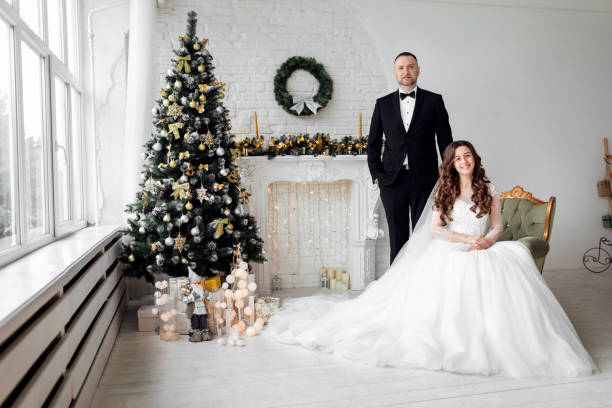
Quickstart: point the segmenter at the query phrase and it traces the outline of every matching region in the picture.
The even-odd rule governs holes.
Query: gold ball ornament
[[[198,146],[198,148],[200,151],[204,151],[206,149],[206,145],[204,143],[200,143]]]
[[[225,94],[223,92],[219,92],[219,98],[222,98],[220,99],[224,98]]]
[[[163,221],[166,222],[170,222],[171,218],[172,217],[168,214],[165,214],[163,218]]]
[[[174,87],[179,89],[182,88],[182,82],[177,80],[176,82],[175,80]]]
[[[203,65],[199,65],[198,67],[198,71],[200,72],[204,72],[205,70],[205,66]]]
[[[174,102],[175,99],[173,94],[170,94],[168,97],[168,101],[170,102]]]
[[[133,262],[135,261],[135,257],[133,253],[131,253],[128,257],[129,262]]]
[[[193,48],[195,51],[199,51],[201,48],[201,47],[200,43],[195,43],[193,47]]]
[[[189,103],[189,107],[193,109],[197,107],[197,103],[193,100],[192,99]]]
[[[186,209],[188,210],[192,210],[193,208],[193,204],[191,202],[187,202],[185,206]]]
[[[199,100],[202,102],[206,101],[206,96],[203,94],[202,93],[199,97]]]
[[[188,258],[182,257],[181,261],[183,264],[187,264],[190,262],[186,259]]]
[[[230,214],[230,210],[227,208],[223,211],[224,215],[229,216]],[[234,229],[233,228],[233,225],[231,224],[230,224],[227,226],[227,229]],[[230,225],[232,226],[232,228],[228,228],[230,227]]]
[[[175,168],[177,165],[176,161],[175,160],[171,160],[173,161],[170,161],[169,165],[171,168]]]
[[[233,230],[234,228],[233,224],[229,223],[231,224],[228,224],[226,228],[229,230]]]

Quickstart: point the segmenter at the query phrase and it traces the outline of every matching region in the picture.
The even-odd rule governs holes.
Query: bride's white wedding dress
[[[559,377],[589,375],[598,369],[583,346],[569,319],[540,274],[527,248],[518,242],[510,241],[497,242],[486,250],[466,251],[469,245],[450,241],[453,232],[475,235],[487,233],[488,215],[479,218],[469,209],[473,204],[457,199],[448,226],[441,227],[438,213],[431,210],[431,197],[413,235],[382,278],[370,284],[361,295],[353,299],[343,299],[339,296],[319,295],[288,300],[270,322],[268,331],[280,341],[329,352],[335,356],[372,365],[419,368],[463,373],[515,377]],[[501,229],[499,194],[490,186],[493,197],[491,226],[486,236],[495,242]]]

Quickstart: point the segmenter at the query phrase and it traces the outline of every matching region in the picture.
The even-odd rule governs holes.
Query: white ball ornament
[[[200,231],[198,227],[196,226],[191,229],[191,234],[194,235],[199,235],[200,233]]]
[[[246,316],[250,316],[252,312],[252,310],[250,306],[246,306],[244,309],[244,313]]]
[[[256,329],[255,328],[251,326],[246,329],[246,332],[247,336],[252,337],[256,335],[257,333]],[[245,308],[245,312],[246,314],[246,310]]]
[[[167,74],[169,76],[174,76],[174,72],[173,69],[168,69]]]
[[[167,237],[164,242],[166,246],[169,246],[170,247],[174,245],[174,241],[173,238],[169,237]]]
[[[188,99],[184,96],[182,97],[181,97],[180,101],[183,106],[184,104],[184,106],[188,104]]]
[[[178,89],[182,88],[182,82],[177,80],[176,82],[175,80],[174,87],[176,88],[180,88]]]
[[[161,151],[163,147],[162,146],[159,142],[156,142],[153,146],[153,150],[157,151],[157,152]]]
[[[144,227],[140,227],[139,229],[139,233],[141,234],[145,234],[146,233],[146,229]]]
[[[159,289],[161,288],[161,281],[156,281],[155,283],[155,287]]]
[[[219,156],[223,156],[225,154],[225,150],[221,147],[218,147],[215,152]]]
[[[229,288],[229,284],[225,282],[222,284],[222,288],[224,289],[228,289]]]
[[[169,214],[165,214],[163,218],[163,221],[166,222],[170,222],[171,218]]]
[[[224,168],[220,170],[220,174],[224,177],[225,177],[229,174],[229,170],[226,168]],[[218,155],[220,156],[224,153],[220,154]]]
[[[189,220],[190,219],[186,216],[188,215],[183,214],[180,218],[181,223],[187,223]]]
[[[257,284],[254,282],[252,282],[248,284],[248,290],[252,292],[254,292],[257,288]]]
[[[233,275],[228,275],[226,278],[227,283],[232,284],[235,282],[235,279]]]
[[[161,296],[161,292],[159,291],[155,291],[154,293],[154,297],[156,298],[160,298]]]
[[[158,112],[156,107],[153,107],[151,113],[152,111],[152,115],[156,115]]]
[[[152,308],[151,311],[152,315],[156,316],[159,312],[160,311],[156,308]]]
[[[221,308],[223,309],[227,308],[227,303],[225,302],[221,302]]]
[[[164,106],[168,107],[169,105],[169,101],[166,99],[164,99],[162,103],[163,103]]]

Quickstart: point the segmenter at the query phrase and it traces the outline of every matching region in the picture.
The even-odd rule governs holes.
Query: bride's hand
[[[485,237],[482,235],[467,235],[465,243],[471,244],[471,246],[473,246],[479,243],[479,241],[483,239]]]
[[[487,238],[483,237],[477,241],[477,244],[483,249],[487,249],[491,247],[491,243]]]

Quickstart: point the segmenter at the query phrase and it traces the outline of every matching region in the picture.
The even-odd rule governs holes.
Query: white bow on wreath
[[[318,109],[322,106],[313,100],[313,95],[305,97],[300,97],[292,96],[294,105],[289,109],[296,111],[298,115],[302,112],[305,106],[307,106],[313,114],[316,114]]]

